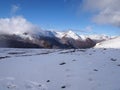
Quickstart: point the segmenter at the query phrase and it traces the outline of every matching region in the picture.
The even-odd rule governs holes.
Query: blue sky
[[[115,20],[117,19],[108,20],[112,17],[113,17],[112,15],[116,15],[115,13],[120,11],[115,8],[116,11],[117,12],[110,13],[111,16],[108,18],[106,15],[105,17],[106,13],[105,10],[107,10],[107,14],[109,14],[108,10],[109,6],[110,6],[109,2],[103,2],[105,3],[98,2],[98,4],[98,5],[93,7],[94,3],[97,3],[97,0],[91,0],[91,2],[89,2],[90,0],[49,0],[0,0],[0,18],[10,18],[16,16],[22,16],[27,20],[32,23],[37,25],[44,29],[51,29],[58,30],[62,31],[71,29],[76,32],[80,34],[101,34],[116,35],[120,35],[119,19]],[[109,8],[113,8],[109,11],[114,10],[113,6]],[[120,5],[119,1],[120,0],[114,0],[117,1]],[[115,2],[111,2],[112,4],[117,3]],[[120,16],[120,14],[119,14],[117,18]],[[101,8],[104,7],[104,10]],[[105,0],[101,0],[101,1],[105,1]],[[102,4],[99,5],[99,3],[100,3]],[[106,1],[110,1],[108,0],[106,0]],[[105,5],[105,6],[102,5],[106,4]],[[108,8],[107,6],[108,4]],[[104,13],[105,11],[105,15]],[[95,9],[96,8],[98,9]]]

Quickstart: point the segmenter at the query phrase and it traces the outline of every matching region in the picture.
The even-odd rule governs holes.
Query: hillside
[[[47,31],[41,31],[37,32],[27,32],[16,34],[17,33],[9,34],[0,34],[0,47],[18,48],[41,48],[58,49],[64,49],[77,48],[75,49],[80,48],[90,48],[95,46],[96,42],[95,42],[91,39],[90,38],[82,39],[80,36],[73,32],[72,31],[64,32]]]
[[[116,37],[111,39],[98,43],[95,47],[96,48],[120,48],[120,37]]]

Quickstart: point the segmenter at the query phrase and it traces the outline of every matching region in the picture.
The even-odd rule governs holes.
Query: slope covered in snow
[[[62,32],[55,31],[45,30],[39,30],[41,31],[33,32],[25,32],[25,34],[23,33],[20,33],[16,35],[21,35],[22,37],[22,34],[25,35],[28,35],[32,37],[37,37],[35,38],[40,37],[52,37],[52,38],[56,37],[60,39],[63,38],[70,38],[76,40],[81,39],[82,41],[81,37],[72,31]]]
[[[119,56],[120,49],[75,49],[77,50],[71,49],[67,50],[55,49],[18,49],[0,48],[0,90],[119,90],[120,88],[120,54]]]
[[[16,33],[10,34],[0,34],[0,47],[19,48],[29,48],[29,46],[30,45],[31,45],[30,47],[33,48],[37,48],[35,47],[42,48],[55,48],[53,49],[58,48],[60,49],[65,48],[90,48],[94,46],[95,46],[96,43],[92,40],[89,38],[83,39],[78,35],[75,33],[71,31],[65,32],[57,32],[53,31],[41,30],[42,31],[30,32],[19,33],[15,34]],[[5,45],[6,44],[8,45]]]
[[[63,32],[56,32],[55,35],[56,37],[61,38],[71,38],[77,40],[82,40],[81,37],[72,31],[70,30],[71,31]]]
[[[89,38],[96,42],[96,43],[110,39],[112,37],[110,37],[106,35],[80,35],[82,38],[83,39]]]
[[[120,35],[119,37],[115,37],[115,38],[104,41],[97,44],[96,45],[95,47],[98,48],[120,48]]]
[[[73,38],[73,39],[77,40],[81,39],[81,37],[72,31],[69,31],[65,33],[63,37],[69,38]]]

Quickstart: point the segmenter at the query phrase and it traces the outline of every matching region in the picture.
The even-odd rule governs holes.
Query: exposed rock
[[[58,65],[63,65],[67,63],[63,62]]]

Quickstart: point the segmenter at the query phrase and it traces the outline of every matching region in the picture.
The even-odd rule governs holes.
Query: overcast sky
[[[48,30],[49,29],[61,31],[72,29],[74,31],[80,34],[99,34],[116,35],[120,35],[120,0],[0,0],[0,31],[4,30],[12,32],[13,31],[17,31],[17,33],[20,29],[22,31],[30,29],[35,29],[39,27],[42,29]],[[23,26],[24,24],[24,27],[20,27]]]

